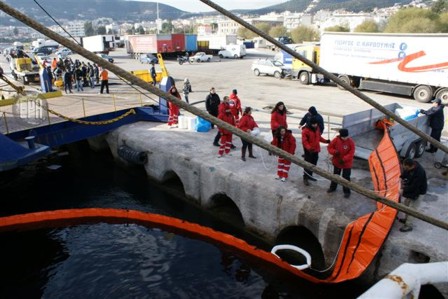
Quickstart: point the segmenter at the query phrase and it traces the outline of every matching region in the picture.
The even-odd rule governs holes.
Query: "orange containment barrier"
[[[86,208],[84,209],[71,209],[40,212],[4,217],[0,217],[0,232],[11,231],[30,230],[34,230],[42,228],[61,227],[65,227],[79,224],[104,222],[109,223],[135,223],[141,225],[160,228],[172,232],[217,244],[223,247],[234,251],[243,257],[252,260],[265,263],[283,272],[288,272],[302,277],[313,282],[318,282],[317,279],[298,270],[269,252],[257,248],[236,237],[196,224],[187,222],[179,219],[161,215],[148,213],[132,210],[125,210],[104,208]]]
[[[352,222],[346,227],[338,255],[332,273],[325,281],[329,283],[336,283],[357,278],[363,273],[371,263],[382,246],[388,235],[392,227],[398,211],[381,203],[377,203],[377,208],[375,212],[363,216]],[[396,150],[388,133],[387,124],[383,124],[384,135],[379,145],[369,157],[369,165],[375,191],[381,196],[385,197],[392,201],[399,202],[400,197],[399,192],[401,184],[400,178],[401,172],[399,160]]]

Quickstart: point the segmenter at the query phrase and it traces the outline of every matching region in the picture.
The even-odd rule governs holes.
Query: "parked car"
[[[190,57],[190,61],[193,62],[210,62],[212,60],[213,56],[211,55],[209,55],[204,52],[197,52],[195,55]]]
[[[273,76],[276,78],[283,78],[287,76],[291,73],[291,69],[287,68],[282,62],[272,59],[259,59],[255,61],[254,61],[251,67],[251,69],[257,77],[261,74],[265,74],[268,75]]]
[[[57,49],[55,46],[42,46],[33,49],[33,54],[36,54],[41,53],[45,55],[49,55],[53,53],[53,51]]]
[[[150,53],[146,54],[142,54],[140,57],[140,62],[143,63],[149,63],[147,64],[153,63],[157,64],[158,62],[158,58],[152,54]]]
[[[98,53],[97,55],[102,58],[107,60],[111,63],[115,62],[114,61],[114,59],[108,55],[102,53]]]
[[[58,58],[62,58],[63,59],[67,57],[68,55],[72,55],[73,54],[71,50],[67,48],[63,48],[61,49],[56,52],[55,53]]]

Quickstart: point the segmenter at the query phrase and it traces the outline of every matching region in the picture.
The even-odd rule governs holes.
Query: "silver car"
[[[276,78],[284,78],[290,71],[282,62],[272,59],[259,59],[255,61],[254,61],[251,67],[251,69],[257,77],[261,74],[265,74],[268,75],[273,76]]]

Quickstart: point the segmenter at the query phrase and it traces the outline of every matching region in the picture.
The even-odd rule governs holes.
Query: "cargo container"
[[[98,35],[94,36],[82,37],[82,46],[87,50],[96,53],[101,53],[108,54],[109,52],[110,51],[114,49],[115,45],[115,36],[113,35]]]
[[[196,34],[185,34],[185,51],[190,52],[194,52],[198,51],[197,36]]]
[[[186,40],[185,39],[185,35],[181,33],[182,34],[171,34],[171,38],[172,42],[173,51],[178,52],[184,52],[186,49],[185,44]]]
[[[128,54],[131,54],[136,59],[138,54],[149,53],[157,53],[157,35],[152,34],[150,35],[129,35],[125,40],[125,46]]]
[[[352,33],[326,33],[322,35],[320,46],[307,46],[308,48],[296,49],[296,51],[316,63],[348,84],[359,89],[377,91],[400,95],[411,96],[417,101],[426,103],[434,98],[440,98],[444,104],[448,104],[448,60],[445,49],[442,45],[448,44],[448,34],[414,34]],[[293,69],[301,82],[305,84],[318,82],[318,74],[308,66],[308,70],[300,68],[301,62],[294,60]]]
[[[197,37],[199,43],[201,41],[208,41],[208,52],[210,52],[216,54],[221,50],[226,48],[227,45],[232,44],[237,44],[237,35],[233,34],[229,34],[231,35],[202,35]],[[198,48],[199,48],[199,44],[198,43]]]

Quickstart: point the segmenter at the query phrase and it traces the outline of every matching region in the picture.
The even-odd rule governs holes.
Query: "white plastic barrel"
[[[187,118],[186,116],[179,116],[178,119],[178,128],[181,129],[188,129]]]
[[[195,117],[187,117],[188,130],[191,131],[195,131]]]

